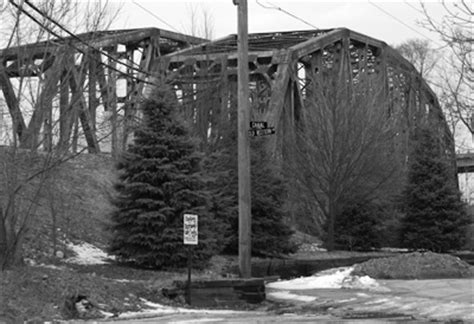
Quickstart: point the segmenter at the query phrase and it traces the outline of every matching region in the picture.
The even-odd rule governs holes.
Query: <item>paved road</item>
[[[474,279],[445,279],[443,280],[379,280],[380,283],[390,288],[393,292],[401,295],[406,294],[422,297],[440,299],[449,302],[469,303],[474,306]]]
[[[446,279],[442,280],[378,280],[383,288],[377,291],[350,289],[323,289],[288,291],[292,294],[317,297],[312,301],[306,303],[304,307],[311,309],[327,309],[331,315],[347,318],[366,317],[403,316],[424,321],[452,321],[459,320],[469,323],[474,323],[474,279]],[[269,291],[270,297],[273,292]]]

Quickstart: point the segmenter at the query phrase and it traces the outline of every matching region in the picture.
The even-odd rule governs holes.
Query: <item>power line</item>
[[[134,0],[132,2],[139,7],[151,15],[164,24],[172,29],[177,32],[179,32],[180,31],[173,26],[157,15],[149,10],[145,7],[141,5],[137,2]]]
[[[412,8],[419,13],[423,13],[422,14],[424,13],[422,10],[418,9],[411,4],[405,0],[404,3],[411,7]]]
[[[259,0],[256,0],[256,3],[263,8],[267,9],[271,9],[280,11],[294,18],[315,29],[319,29],[319,28],[305,20],[278,6],[277,6],[274,4],[267,1],[271,6],[266,6],[259,2]]]
[[[21,12],[27,16],[37,24],[59,40],[63,42],[67,45],[84,54],[87,55],[86,51],[76,46],[70,42],[67,42],[64,37],[63,37],[56,32],[52,30],[45,25],[23,8],[22,7]],[[92,56],[92,59],[99,63],[101,65],[121,74],[126,74],[125,72],[121,71],[113,66],[110,65],[103,62],[98,58]],[[147,81],[138,77],[127,75],[131,78],[137,81],[143,82],[143,83],[152,85],[156,85],[155,83]],[[9,0],[14,6],[20,9],[18,5],[12,0]],[[90,47],[105,55],[102,51],[91,46]],[[119,61],[114,58],[114,62],[115,61],[123,65],[127,65],[120,61]],[[148,72],[139,70],[138,71],[149,74]],[[201,93],[198,91],[194,93]],[[26,2],[29,0],[23,0]]]
[[[20,23],[20,21],[21,9],[19,8],[17,12],[17,16],[13,30],[11,34],[8,42],[6,48],[9,48],[13,40],[14,35]],[[24,6],[23,5],[23,2],[20,2],[20,7]]]
[[[88,54],[84,50],[68,42],[61,36],[57,33],[52,30],[42,23],[32,15],[23,8],[17,5],[13,0],[9,0],[11,4],[18,8],[20,10],[27,16],[37,24],[59,40],[64,42],[69,46],[84,54]],[[112,66],[109,65],[94,57],[92,58],[102,65],[107,67],[112,70],[121,74],[125,73],[121,71]],[[126,64],[99,50],[93,47],[86,43],[85,44],[104,55],[111,57],[116,61],[122,65],[126,65]],[[148,81],[132,76],[132,78],[138,81],[149,83]],[[47,16],[43,14],[38,10],[42,16],[50,20]],[[28,0],[24,0],[26,4],[31,5]],[[54,23],[61,27],[58,23]],[[74,36],[79,39],[75,34]],[[147,72],[142,71],[145,73]]]
[[[57,38],[57,40],[64,42],[67,45],[82,53],[87,55],[87,52],[71,43],[65,40],[65,38],[60,35],[56,32],[50,29],[22,7],[21,11],[38,25]],[[122,74],[127,74],[124,72],[119,70],[113,66],[110,65],[103,62],[98,58],[92,56],[92,59],[98,62],[99,64],[109,68],[109,69]],[[128,76],[135,80],[145,83],[145,84],[156,85],[155,83],[133,76]],[[81,42],[85,43],[88,47],[92,48],[105,55],[102,51],[93,47],[81,40]],[[19,8],[18,4],[16,4],[13,0],[9,0],[15,7]],[[114,59],[114,61],[127,66],[126,64],[118,60]],[[149,74],[148,72],[140,70],[136,70],[138,71]],[[199,93],[200,91],[195,92]],[[23,0],[26,2],[27,0]]]
[[[62,30],[81,43],[85,45],[89,48],[99,52],[103,55],[116,62],[128,68],[138,72],[144,73],[149,75],[149,73],[138,68],[136,68],[117,59],[111,55],[91,45],[83,40],[67,29],[59,23],[54,19],[50,17],[34,5],[28,0],[23,0],[24,2],[43,17],[52,22]],[[53,32],[44,26],[42,27],[51,32]],[[13,0],[10,0],[11,3],[14,3]],[[132,60],[132,64],[136,65]],[[24,9],[21,9],[24,13]],[[59,36],[63,40],[65,39]],[[100,63],[104,64],[103,62]],[[121,71],[118,72],[122,73]]]
[[[380,11],[387,15],[398,22],[416,33],[429,40],[441,47],[445,47],[429,37],[420,32],[407,24],[400,19],[396,17],[376,4],[370,0],[369,1],[369,3]]]
[[[369,0],[369,3],[376,7],[378,9],[397,21],[398,22],[409,28],[417,33],[426,39],[434,43],[439,46],[439,50],[440,49],[447,47],[447,45],[442,45],[438,43],[438,42],[414,29],[410,26],[406,24],[402,21],[388,12],[381,8],[371,1]],[[440,60],[442,60],[449,65],[453,64],[443,55],[439,57],[442,59]],[[406,1],[405,2],[405,3],[418,12],[425,14],[422,11],[417,9]],[[433,20],[434,23],[438,23],[437,21]]]

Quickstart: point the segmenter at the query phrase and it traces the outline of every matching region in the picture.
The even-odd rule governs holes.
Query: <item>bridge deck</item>
[[[462,154],[458,154],[456,155],[457,165],[457,172],[460,173],[469,173],[474,172],[474,153],[464,153]]]

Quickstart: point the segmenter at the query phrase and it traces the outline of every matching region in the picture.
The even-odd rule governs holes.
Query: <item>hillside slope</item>
[[[18,206],[19,212],[24,215],[26,210],[30,210],[29,227],[24,244],[24,257],[37,263],[42,262],[54,255],[55,249],[64,253],[64,257],[72,256],[65,249],[65,241],[75,242],[82,241],[90,243],[102,248],[106,246],[108,239],[108,233],[106,229],[112,207],[109,200],[113,194],[113,184],[115,180],[115,171],[112,158],[107,154],[83,154],[62,163],[51,171],[46,179],[36,178],[28,183],[20,193]],[[20,179],[34,173],[47,157],[41,154],[33,156],[29,153],[21,152],[13,169],[4,166],[5,174],[11,174],[13,170],[20,170]],[[0,162],[4,162],[8,155],[3,150],[0,156]],[[0,193],[3,197],[3,203],[6,203],[4,185]],[[0,180],[5,181],[4,176],[0,175]]]

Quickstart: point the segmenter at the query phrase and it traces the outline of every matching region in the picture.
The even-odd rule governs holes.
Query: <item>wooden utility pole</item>
[[[240,275],[243,279],[251,277],[251,216],[250,171],[250,160],[249,137],[248,133],[249,125],[249,85],[248,62],[248,13],[247,0],[233,0],[233,3],[238,6],[238,174],[239,196],[239,265]]]

